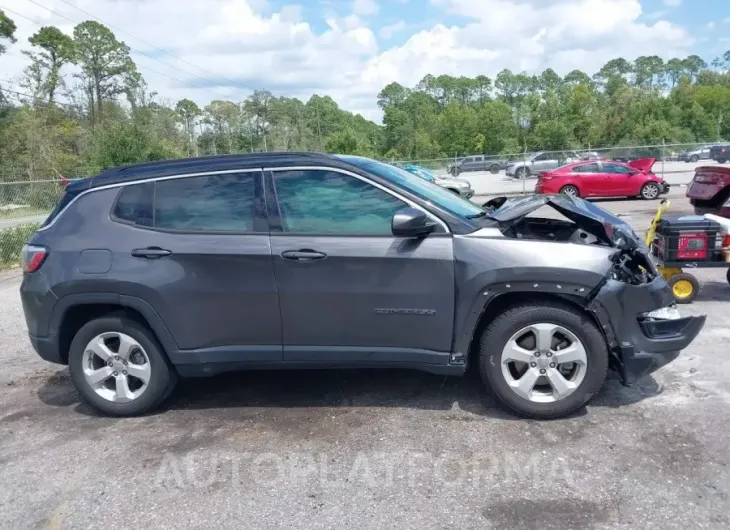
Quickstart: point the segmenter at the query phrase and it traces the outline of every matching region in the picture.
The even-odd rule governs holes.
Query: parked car
[[[469,181],[457,177],[445,178],[439,176],[427,169],[421,166],[411,164],[403,165],[403,169],[426,180],[434,183],[467,199],[469,199],[474,195],[474,191]]]
[[[526,178],[541,171],[555,169],[567,163],[580,160],[580,156],[576,153],[572,152],[539,152],[529,156],[526,160],[518,160],[511,163],[507,168],[505,172],[507,176],[518,178]]]
[[[462,375],[471,362],[478,367],[484,383],[508,409],[533,418],[561,417],[578,409],[600,390],[609,366],[617,371],[626,385],[672,360],[701,332],[705,316],[678,317],[670,288],[650,258],[648,249],[625,221],[584,200],[566,196],[527,196],[485,209],[393,165],[361,157],[303,153],[259,153],[144,163],[113,169],[69,185],[60,204],[24,248],[24,272],[20,293],[31,344],[44,360],[66,365],[81,398],[108,415],[139,415],[155,408],[171,393],[179,376],[208,376],[232,370],[370,367],[415,368],[442,375]],[[526,217],[548,204],[569,220]]]
[[[695,174],[687,190],[686,194],[694,208],[696,214],[701,215],[708,213],[730,218],[730,168],[714,166],[702,166],[695,169]]]
[[[711,147],[709,155],[711,159],[716,161],[721,164],[724,164],[730,157],[730,144],[725,145],[717,145]]]
[[[539,194],[549,194],[560,193],[580,197],[615,197],[619,196],[634,197],[640,197],[644,199],[655,199],[669,191],[669,185],[660,177],[650,171],[656,159],[650,158],[630,162],[626,164],[602,160],[575,162],[551,171],[540,172],[534,191]]]
[[[688,163],[692,162],[693,163],[697,162],[700,160],[705,160],[710,159],[710,151],[713,146],[707,145],[691,151],[682,151],[678,157],[679,161],[684,161]]]
[[[483,155],[475,155],[460,159],[454,163],[447,166],[447,172],[454,176],[458,176],[461,172],[480,171],[489,171],[494,174],[506,168],[509,163],[507,159],[500,159]]]

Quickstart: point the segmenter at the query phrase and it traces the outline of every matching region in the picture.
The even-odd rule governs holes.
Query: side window
[[[594,163],[590,164],[585,164],[573,167],[571,171],[578,173],[598,173],[599,171],[598,165]]]
[[[384,191],[368,183],[348,175],[326,170],[301,170],[273,172],[284,232],[293,233],[342,234],[362,235],[390,235],[393,214],[407,204]]]
[[[252,232],[254,223],[254,183],[255,175],[243,173],[180,178],[160,181],[156,182],[154,205],[154,228],[189,231]]]
[[[152,204],[153,198],[154,182],[147,182],[143,183],[130,185],[123,187],[119,195],[114,208],[113,217],[119,220],[141,226],[151,227],[153,224],[153,208]]]
[[[535,157],[534,161],[540,161],[549,160],[550,158],[550,156],[548,154],[544,153],[545,154],[541,154]]]
[[[622,174],[627,175],[631,173],[630,169],[626,167],[615,164],[603,164],[604,172],[607,173],[618,174]]]
[[[467,157],[464,159],[464,163],[472,163],[474,161],[474,157]]]

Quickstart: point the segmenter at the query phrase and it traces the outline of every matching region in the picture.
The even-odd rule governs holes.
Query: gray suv
[[[526,178],[541,171],[555,169],[569,163],[583,159],[576,152],[537,152],[539,153],[529,154],[525,160],[515,160],[506,168],[505,172],[506,176],[518,178]]]
[[[641,241],[622,220],[586,201],[565,196],[533,196],[511,200],[497,199],[481,207],[401,169],[366,158],[303,153],[268,153],[166,161],[121,167],[68,185],[62,201],[24,249],[24,276],[20,291],[31,343],[42,359],[66,365],[82,399],[108,415],[138,415],[154,409],[171,393],[179,376],[207,376],[234,370],[374,367],[413,368],[444,375],[461,375],[472,363],[502,404],[521,415],[537,418],[564,416],[584,405],[599,390],[609,367],[616,369],[626,384],[674,359],[700,332],[705,316],[679,317],[670,290]],[[570,220],[532,218],[527,215],[547,203]]]

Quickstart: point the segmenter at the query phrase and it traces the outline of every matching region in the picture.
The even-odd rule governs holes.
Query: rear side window
[[[120,220],[129,222],[137,225],[151,227],[153,226],[153,209],[152,205],[154,189],[154,182],[148,182],[123,187],[116,204],[113,215]]]
[[[67,191],[63,195],[61,199],[44,222],[42,226],[44,227],[51,223],[58,215],[78,194]]]
[[[118,220],[158,229],[191,232],[252,232],[254,227],[254,174],[230,174],[180,178],[125,186],[121,191],[114,209],[114,217]]]
[[[585,164],[573,167],[571,171],[577,173],[598,173],[599,171],[598,165],[594,163],[590,164]]]

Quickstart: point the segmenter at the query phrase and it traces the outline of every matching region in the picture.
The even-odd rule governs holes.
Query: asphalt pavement
[[[501,411],[482,389],[478,377],[448,378],[408,371],[316,371],[248,373],[184,382],[159,413],[131,420],[100,417],[78,399],[65,368],[41,362],[29,346],[18,293],[20,279],[16,270],[0,274],[0,526],[4,528],[271,528],[508,528],[513,529],[630,528],[728,528],[730,505],[727,428],[730,423],[730,309],[730,290],[723,270],[697,270],[703,285],[697,302],[680,308],[683,313],[709,315],[703,334],[673,363],[627,389],[611,378],[587,408],[570,418],[545,422],[520,420]],[[638,229],[644,230],[656,209],[656,201],[602,201]],[[687,202],[678,197],[671,206],[674,212],[689,212]]]

